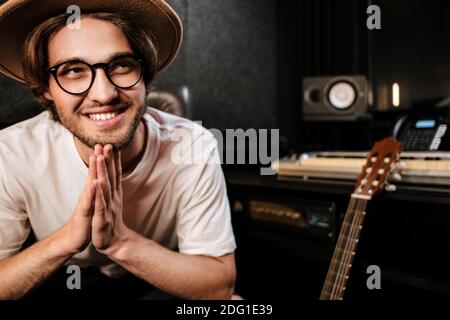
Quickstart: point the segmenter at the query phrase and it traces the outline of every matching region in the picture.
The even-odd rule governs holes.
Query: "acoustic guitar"
[[[342,224],[338,239],[327,274],[320,296],[320,300],[343,300],[353,260],[363,225],[367,206],[370,200],[388,185],[387,180],[394,172],[402,147],[394,138],[387,138],[376,143],[370,152],[362,171],[358,179]]]

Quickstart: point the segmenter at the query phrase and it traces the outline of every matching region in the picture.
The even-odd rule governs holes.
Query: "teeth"
[[[92,120],[96,121],[100,121],[109,120],[114,118],[120,113],[116,112],[111,112],[113,113],[94,114],[90,114],[89,117]]]

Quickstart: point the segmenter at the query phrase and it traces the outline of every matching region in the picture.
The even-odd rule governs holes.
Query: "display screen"
[[[418,122],[417,120],[415,127],[418,129],[425,129],[434,128],[436,124],[436,121],[434,120],[419,120]]]

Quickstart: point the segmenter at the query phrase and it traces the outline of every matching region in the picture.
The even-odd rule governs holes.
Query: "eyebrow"
[[[119,57],[124,56],[134,55],[134,53],[130,51],[123,51],[125,52],[121,52],[115,53],[109,56],[106,60],[108,62],[114,59]],[[80,57],[75,57],[77,56],[73,57],[72,57],[65,59],[60,60],[53,64],[52,66],[54,66],[65,63],[65,62],[74,61],[80,61],[87,62],[86,60]]]

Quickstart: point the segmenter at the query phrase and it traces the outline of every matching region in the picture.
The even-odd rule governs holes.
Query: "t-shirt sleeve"
[[[0,158],[0,260],[14,255],[19,252],[22,246],[29,234],[30,230],[30,226],[27,215],[21,207],[19,201],[14,197],[17,192],[12,184],[12,180],[15,179],[14,173],[6,171],[4,159]]]
[[[26,215],[22,214],[2,203],[0,198],[0,260],[14,255],[19,252],[23,244],[29,235],[30,229],[29,223]]]
[[[216,143],[212,135],[208,135],[208,139],[212,139],[215,143],[208,143],[207,147],[203,148],[201,153],[204,155],[202,163],[197,162],[184,169],[186,171],[182,178],[187,190],[191,190],[189,197],[178,213],[177,231],[178,241],[178,248],[181,253],[196,255],[204,255],[218,257],[234,252],[236,245],[232,228],[230,208],[225,181],[221,165]]]

